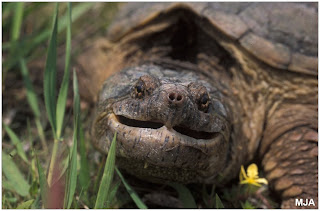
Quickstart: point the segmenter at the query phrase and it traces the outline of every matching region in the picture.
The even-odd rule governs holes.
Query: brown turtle
[[[246,165],[254,159],[259,160],[271,187],[277,192],[282,200],[282,207],[296,207],[295,199],[312,199],[317,207],[318,181],[317,84],[318,20],[317,3],[130,3],[123,8],[108,30],[107,38],[102,38],[94,43],[78,59],[81,75],[82,94],[87,98],[97,101],[96,109],[92,131],[93,143],[100,151],[107,153],[114,133],[117,132],[117,163],[119,167],[136,176],[150,181],[159,182],[167,180],[189,183],[225,184],[229,180],[237,176],[241,165]]]

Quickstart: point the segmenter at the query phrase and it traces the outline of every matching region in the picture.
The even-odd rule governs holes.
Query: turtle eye
[[[135,97],[140,98],[142,98],[144,96],[145,90],[145,85],[143,81],[139,80],[135,86],[134,91]]]
[[[199,100],[199,110],[204,111],[202,112],[207,112],[208,110],[209,105],[210,101],[210,99],[207,93],[205,93],[202,95],[201,96]]]

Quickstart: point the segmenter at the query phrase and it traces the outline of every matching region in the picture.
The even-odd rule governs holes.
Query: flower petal
[[[256,164],[251,164],[247,169],[247,174],[249,178],[258,178],[258,168]]]
[[[259,178],[254,180],[259,183],[268,184],[268,181],[264,178]]]
[[[246,180],[244,180],[239,183],[241,184],[248,184],[248,181]]]
[[[240,175],[244,176],[242,178],[242,180],[240,178],[240,181],[244,180],[246,180],[248,178],[245,172],[243,165],[241,167],[241,171]]]
[[[260,187],[262,186],[258,183],[254,181],[252,181],[248,184],[254,185]]]

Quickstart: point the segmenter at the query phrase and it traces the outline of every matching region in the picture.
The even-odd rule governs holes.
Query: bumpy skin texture
[[[145,65],[126,69],[106,80],[99,97],[96,119],[94,123],[93,133],[96,139],[94,143],[101,151],[106,152],[110,146],[110,141],[115,131],[118,132],[117,140],[120,145],[117,152],[120,160],[119,165],[131,173],[139,177],[153,181],[162,180],[172,180],[186,183],[199,182],[214,183],[218,173],[222,171],[228,163],[230,131],[230,122],[227,118],[226,106],[221,101],[221,93],[211,84],[206,81],[205,77],[190,71],[183,71],[171,70],[152,65]]]
[[[100,39],[85,53],[78,60],[84,77],[80,82],[84,88],[82,92],[92,99],[101,87],[104,80],[113,74],[100,93],[92,134],[96,147],[107,154],[111,139],[110,132],[118,131],[121,142],[118,145],[118,160],[119,164],[136,176],[156,180],[180,178],[180,182],[224,183],[238,174],[241,164],[248,164],[255,158],[259,159],[271,186],[282,199],[282,208],[295,208],[295,198],[313,198],[317,206],[318,157],[317,124],[318,95],[317,90],[317,4],[279,3],[182,3],[144,4],[129,4],[111,26],[107,39]],[[143,75],[150,93],[159,93],[163,80],[169,82],[166,89],[176,89],[170,100],[177,100],[179,95],[192,95],[199,92],[201,85],[207,90],[217,90],[217,95],[210,94],[210,100],[217,99],[217,106],[212,111],[217,118],[209,118],[209,123],[217,123],[209,127],[204,125],[200,117],[188,122],[179,109],[170,108],[166,98],[161,94],[153,100],[154,110],[145,103],[145,98],[135,99],[134,88]],[[217,142],[210,139],[196,141],[177,141],[167,137],[148,129],[136,127],[129,137],[128,120],[125,128],[120,124],[123,119],[108,115],[116,112],[123,116],[160,123],[168,128],[164,134],[177,134],[170,129],[182,124],[184,128],[222,134]],[[183,106],[189,106],[185,117],[199,113],[192,96]],[[187,83],[198,82],[194,92],[179,83]],[[168,154],[162,160],[164,153],[160,151],[161,146],[166,147]],[[180,81],[171,81],[166,71],[172,72],[172,77]],[[138,110],[139,105],[148,108],[149,112]],[[224,124],[230,131],[221,133]],[[150,134],[141,139],[140,131],[144,134]],[[195,155],[202,155],[195,161]],[[192,77],[184,77],[188,72]],[[194,132],[183,135],[191,136]],[[152,123],[150,127],[158,127]]]

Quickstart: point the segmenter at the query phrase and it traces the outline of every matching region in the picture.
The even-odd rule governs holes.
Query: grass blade
[[[39,135],[42,145],[45,151],[46,153],[47,151],[47,146],[45,141],[44,134],[42,126],[40,122],[40,109],[39,109],[37,97],[34,91],[29,75],[26,63],[24,58],[21,57],[19,60],[20,65],[20,69],[27,92],[27,99],[30,106],[36,118],[36,122]],[[18,40],[20,32],[21,23],[20,19],[20,25],[16,25],[17,29],[15,29],[20,31],[13,33],[13,40]],[[20,17],[22,20],[23,14],[23,5],[19,6],[19,10],[21,10],[19,18]]]
[[[36,118],[39,118],[40,116],[40,109],[39,109],[37,97],[34,91],[34,89],[30,80],[28,70],[24,59],[22,57],[20,60],[20,67],[21,73],[23,78],[27,93],[27,99],[30,106]]]
[[[80,110],[80,103],[78,87],[78,83],[76,73],[74,70],[73,82],[74,100],[74,126],[73,143],[73,147],[71,155],[71,159],[69,163],[69,173],[67,179],[66,192],[64,204],[64,208],[69,209],[70,209],[74,194],[76,189],[77,179],[77,142],[79,135]]]
[[[58,4],[57,2],[54,15],[53,22],[53,27],[49,44],[46,63],[44,77],[44,96],[46,109],[48,114],[48,118],[50,122],[53,132],[53,133],[56,138],[56,82],[56,71],[57,49],[56,51],[57,45],[57,38],[58,16]]]
[[[97,177],[96,178],[93,189],[93,192],[98,192],[100,183],[101,183],[102,175],[103,177],[104,167],[106,162],[106,158],[107,157],[103,156],[101,162],[99,163],[99,167],[97,173],[96,172]]]
[[[57,157],[58,149],[58,144],[59,140],[56,133],[57,129],[56,124],[56,76],[57,48],[57,39],[58,17],[58,3],[56,3],[55,11],[53,18],[53,26],[48,49],[44,77],[44,96],[46,109],[48,116],[49,122],[50,122],[54,137],[54,141],[48,174],[48,183],[51,188],[52,183],[53,175]]]
[[[224,206],[220,199],[218,195],[216,193],[215,198],[215,208],[218,209],[223,209],[224,207]]]
[[[183,203],[184,208],[197,208],[196,202],[195,201],[191,193],[188,188],[181,184],[175,183],[170,183],[169,185],[175,189],[178,193],[180,201]]]
[[[101,209],[105,207],[104,204],[105,201],[107,201],[111,184],[113,177],[115,164],[116,150],[116,132],[115,134],[110,147],[107,159],[105,166],[104,172],[102,177],[99,189],[97,196],[96,203],[94,209]]]
[[[19,54],[21,51],[21,55],[26,58],[27,62],[29,59],[29,54],[38,46],[42,43],[47,40],[50,35],[52,30],[49,29],[47,30],[38,31],[38,33],[34,33],[35,35],[36,36],[31,36],[24,39],[20,41],[21,42],[15,41],[13,44],[9,43],[3,43],[2,49],[4,50],[12,47],[10,46],[12,45],[21,46],[25,45],[26,47],[23,49],[19,49]],[[72,20],[75,21],[79,18],[95,5],[94,3],[90,2],[84,2],[79,4],[74,7],[72,16]],[[3,65],[7,70],[12,68],[19,61],[19,57],[11,57],[11,58],[5,61]],[[68,17],[67,15],[60,18],[59,23],[60,23],[58,27],[58,33],[62,32],[67,26],[68,21]]]
[[[68,174],[66,178],[66,185],[64,201],[64,209],[70,209],[71,204],[73,200],[74,193],[75,193],[77,178],[77,141],[75,135],[77,133],[75,130],[73,140],[73,148],[71,152],[70,153],[71,159],[69,159],[69,165],[67,173]]]
[[[24,59],[22,57],[20,60],[20,68],[24,83],[27,93],[27,99],[33,113],[35,117],[35,120],[39,136],[41,141],[42,147],[43,147],[45,152],[47,152],[47,145],[45,139],[43,128],[40,121],[40,111],[37,96],[35,92],[32,84],[30,79],[26,63]]]
[[[12,192],[16,192],[14,185],[7,180],[6,177],[3,177],[2,180],[2,187],[4,190],[8,190]]]
[[[4,128],[8,134],[8,135],[10,138],[13,144],[16,147],[18,155],[20,156],[22,160],[23,160],[27,163],[29,164],[29,162],[25,153],[23,149],[22,144],[20,140],[16,134],[5,124],[3,124]]]
[[[37,196],[34,202],[33,203],[32,202],[31,209],[41,209],[40,200],[40,198],[41,194],[37,194]]]
[[[35,121],[36,126],[38,133],[38,134],[40,138],[41,143],[43,147],[45,153],[47,154],[48,150],[47,144],[46,142],[45,135],[43,127],[41,123],[40,117],[38,118],[36,118]]]
[[[74,103],[73,107],[74,111],[74,117],[75,129],[76,129],[78,133],[76,134],[78,139],[79,132],[80,114],[80,101],[79,90],[77,76],[76,72],[74,69],[73,76],[73,83],[74,99]]]
[[[84,192],[88,189],[90,182],[90,170],[89,166],[86,152],[85,143],[84,132],[81,124],[80,122],[79,129],[79,145],[80,161],[81,167],[80,165],[79,179],[80,185]]]
[[[14,41],[18,39],[20,35],[20,30],[23,17],[24,2],[18,2],[16,3],[15,4],[15,12],[12,27],[11,36],[11,40]]]
[[[245,202],[246,203],[244,203],[240,201],[240,202],[242,209],[258,209],[256,207],[251,204],[247,199]]]
[[[125,180],[123,176],[119,170],[117,169],[119,168],[115,168],[126,189],[127,189],[127,191],[132,199],[135,203],[139,209],[146,209],[148,208],[142,201],[138,195]]]
[[[121,183],[120,179],[112,188],[110,192],[109,196],[106,202],[106,207],[109,208],[111,207],[111,204],[114,198]]]
[[[29,43],[28,49],[24,50],[24,56],[34,49],[37,46],[42,42],[43,42],[49,38],[51,31],[50,29],[45,29],[40,31],[38,32],[40,33],[34,33],[37,35],[32,36],[32,35],[25,38],[21,41],[13,44],[19,45],[17,46],[22,45],[22,42]],[[96,4],[92,2],[83,2],[81,3],[76,5],[72,11],[73,11],[72,16],[72,20],[75,21],[79,18],[89,10]],[[67,26],[68,24],[68,18],[69,20],[68,13],[60,18],[58,29],[58,33],[62,32]],[[11,45],[11,43],[7,42],[2,44],[2,49],[5,50],[9,49]],[[38,7],[45,6],[42,2],[36,8],[34,7],[30,8],[29,10],[33,10],[34,8],[37,10],[43,9]],[[8,5],[8,12],[6,11],[4,12],[9,13],[10,13],[14,6],[13,3],[9,3],[10,5],[10,9]],[[32,13],[32,11],[28,11],[28,7],[27,9],[26,7],[26,13]],[[7,23],[5,20],[4,24],[6,25]],[[33,5],[35,4],[34,2]]]
[[[19,2],[15,3],[15,12],[12,26],[11,35],[11,41],[14,41],[18,39],[20,35],[20,31],[23,15],[23,11],[24,3],[22,2]]]
[[[20,204],[16,209],[29,209],[33,203],[34,201],[34,199],[33,199],[26,201]]]
[[[24,2],[18,2],[16,3],[14,3],[14,14],[13,21],[11,25],[11,42],[10,51],[11,57],[13,57],[20,53],[17,49],[17,45],[18,46],[16,42],[19,38],[20,34],[20,30],[23,17]],[[9,68],[4,68],[4,72],[6,72],[8,69]]]
[[[215,185],[213,185],[211,186],[211,190],[210,194],[208,194],[207,189],[205,184],[203,184],[202,191],[202,197],[205,204],[205,208],[210,208],[210,209],[214,208],[214,202],[213,198],[214,200],[215,189]]]
[[[18,168],[9,155],[4,152],[2,152],[2,169],[3,173],[8,180],[7,183],[8,186],[13,189],[20,195],[24,197],[29,195],[29,190],[30,186],[25,179]]]
[[[82,17],[82,15],[92,8],[94,5],[95,7],[95,3],[91,2],[82,2],[82,3],[75,5],[73,9],[72,10],[72,20],[74,21],[81,17]],[[66,16],[62,16],[64,17],[61,17],[60,25],[58,29],[58,32],[60,32],[66,28],[68,24],[68,17]]]
[[[71,15],[71,11],[72,11],[71,7],[71,3],[67,3],[68,19],[67,25],[66,44],[65,68],[64,73],[63,80],[61,85],[59,94],[58,96],[56,112],[57,130],[57,138],[60,139],[63,123],[65,111],[67,99],[68,89],[70,74],[70,67],[71,47],[71,22],[72,24]]]
[[[37,167],[38,171],[40,187],[40,192],[41,196],[44,206],[46,206],[47,202],[48,186],[48,185],[45,174],[44,175],[44,171],[42,167],[39,162],[37,155],[36,157]]]

